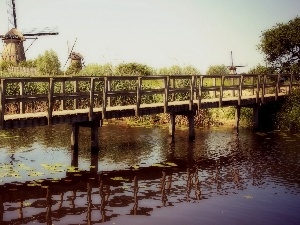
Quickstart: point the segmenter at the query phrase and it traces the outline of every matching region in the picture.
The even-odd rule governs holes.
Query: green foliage
[[[280,23],[270,29],[266,30],[262,33],[260,43],[258,47],[265,55],[266,60],[275,68],[280,72],[293,73],[300,73],[300,37],[299,33],[300,27],[300,18],[296,17],[295,19],[291,20],[287,24]]]
[[[0,71],[5,72],[7,72],[9,67],[14,66],[16,65],[12,62],[8,61],[0,61]]]
[[[277,118],[278,124],[281,128],[285,129],[285,128],[296,131],[300,131],[300,89],[295,89],[287,98],[285,102],[282,107],[282,110],[277,114]]]
[[[178,65],[174,65],[168,68],[166,67],[161,68],[156,71],[158,71],[157,73],[161,75],[199,75],[201,74],[199,70],[196,68],[190,65],[183,67],[182,67]]]
[[[58,75],[61,73],[60,70],[60,65],[61,65],[59,61],[58,56],[53,50],[47,50],[43,55],[39,55],[36,60],[36,65],[38,72],[42,75]]]
[[[76,61],[77,62],[73,62],[67,69],[65,73],[67,75],[74,75],[78,74],[81,70],[82,68],[82,64],[80,62]]]
[[[120,63],[115,69],[115,75],[120,76],[146,76],[153,75],[153,69],[152,69],[146,65],[135,63]]]
[[[19,62],[18,66],[23,67],[31,68],[32,67],[36,67],[36,65],[37,61],[35,60],[26,60],[28,61],[23,61]]]
[[[224,75],[229,74],[230,71],[229,70],[225,65],[212,65],[214,66],[209,66],[208,70],[206,72],[207,75]]]
[[[86,76],[112,76],[114,73],[114,69],[112,65],[110,64],[98,65],[100,64],[90,64],[86,66],[79,72],[79,75]]]
[[[275,73],[275,69],[271,67],[267,67],[260,64],[259,64],[255,67],[251,68],[248,72],[248,74],[273,74]]]

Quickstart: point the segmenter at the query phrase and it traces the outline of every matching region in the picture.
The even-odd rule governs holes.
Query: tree
[[[61,65],[59,61],[58,56],[53,50],[46,50],[44,54],[43,55],[39,55],[36,60],[36,65],[38,72],[42,75],[56,75],[60,74],[60,67]]]
[[[120,63],[115,69],[115,71],[116,75],[121,76],[136,76],[134,75],[143,76],[148,76],[153,74],[153,72],[152,68],[148,67],[147,65],[136,63]]]
[[[88,76],[112,76],[114,73],[114,69],[112,65],[108,63],[103,65],[97,64],[89,64],[82,69],[79,73],[79,75]]]
[[[248,71],[248,74],[271,74],[275,73],[274,68],[270,67],[267,67],[260,64],[259,63],[256,67],[252,68]]]
[[[265,55],[265,59],[279,72],[296,73],[300,71],[300,37],[299,33],[300,27],[300,19],[298,16],[294,19],[285,24],[280,23],[270,29],[266,30],[262,33],[260,43],[258,47]]]
[[[220,65],[216,65],[210,66],[209,67],[206,73],[208,75],[224,75],[229,74],[230,71],[229,70],[224,64]]]
[[[71,63],[71,64],[67,69],[65,73],[67,75],[75,75],[79,73],[82,69],[82,64],[79,62],[78,61]]]

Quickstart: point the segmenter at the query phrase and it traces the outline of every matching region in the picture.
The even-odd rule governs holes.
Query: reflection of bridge
[[[175,115],[187,115],[189,122],[189,138],[194,140],[194,116],[197,110],[202,109],[229,106],[236,106],[236,125],[238,126],[240,111],[240,107],[254,107],[254,125],[259,126],[259,117],[260,105],[265,103],[278,101],[291,91],[298,83],[293,75],[228,75],[224,76],[198,75],[173,76],[121,76],[99,77],[67,77],[35,78],[2,78],[0,88],[0,129],[6,129],[65,123],[73,124],[72,146],[77,147],[78,126],[87,126],[92,128],[92,145],[98,149],[98,129],[103,119],[148,115],[162,113],[170,113],[170,131],[173,138],[175,130]],[[286,82],[281,82],[283,77]]]
[[[106,172],[97,173],[98,154],[92,154],[91,161],[92,166],[90,171],[82,171],[76,170],[66,173],[66,177],[62,179],[45,179],[22,183],[11,183],[0,186],[0,222],[5,223],[10,217],[10,223],[19,224],[23,224],[37,221],[40,223],[51,224],[55,221],[72,221],[75,217],[77,223],[87,222],[87,224],[91,224],[99,222],[104,222],[120,215],[125,214],[138,215],[149,215],[151,211],[158,207],[167,206],[184,201],[197,201],[211,197],[212,188],[221,193],[223,187],[225,192],[236,191],[235,188],[242,188],[242,177],[236,169],[232,171],[232,155],[227,158],[222,158],[217,161],[210,159],[201,159],[201,162],[195,162],[192,156],[189,160],[190,164],[185,160],[172,161],[172,155],[169,163],[160,163],[161,167],[154,166],[137,168],[131,168],[127,170]],[[194,150],[193,145],[189,145],[187,150],[191,156]],[[203,181],[203,175],[198,172],[201,171],[210,171]],[[227,172],[221,171],[221,167],[226,168]],[[254,180],[255,174],[249,174]],[[77,167],[76,162],[72,161],[73,165]],[[239,168],[241,173],[243,168]]]

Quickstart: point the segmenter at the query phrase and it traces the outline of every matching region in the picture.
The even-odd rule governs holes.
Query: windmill
[[[70,66],[72,65],[76,65],[80,68],[82,68],[82,66],[86,66],[84,64],[84,60],[83,56],[79,53],[78,52],[74,52],[73,50],[77,41],[77,38],[76,38],[72,47],[70,51],[69,49],[69,45],[68,48],[68,57],[63,67],[64,69],[65,67],[69,60],[70,60]]]
[[[230,71],[230,74],[237,74],[236,70],[237,70],[238,67],[246,67],[244,66],[234,66],[233,61],[232,50],[231,53],[231,66],[227,66],[227,67]]]
[[[24,32],[22,33],[18,30],[17,25],[17,18],[16,13],[15,0],[8,0],[8,4],[10,8],[9,12],[10,11],[12,11],[10,15],[14,19],[9,21],[13,27],[6,34],[2,35],[0,33],[0,38],[1,38],[4,44],[3,50],[2,53],[0,60],[9,61],[14,63],[18,63],[21,61],[26,61],[26,58],[25,53],[37,38],[38,36],[53,35],[58,35],[58,33],[55,29],[51,29],[47,27],[40,31],[36,31],[36,29],[32,29],[28,32]],[[27,39],[33,39],[33,41],[29,47],[25,50],[24,51],[24,47],[23,42]]]

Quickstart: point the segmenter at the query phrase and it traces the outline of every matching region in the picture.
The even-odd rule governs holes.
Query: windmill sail
[[[35,36],[52,35],[57,35],[59,34],[57,30],[59,29],[56,27],[54,28],[46,27],[42,30],[37,30],[39,29],[35,28],[28,30],[23,30],[22,32],[24,36]]]

